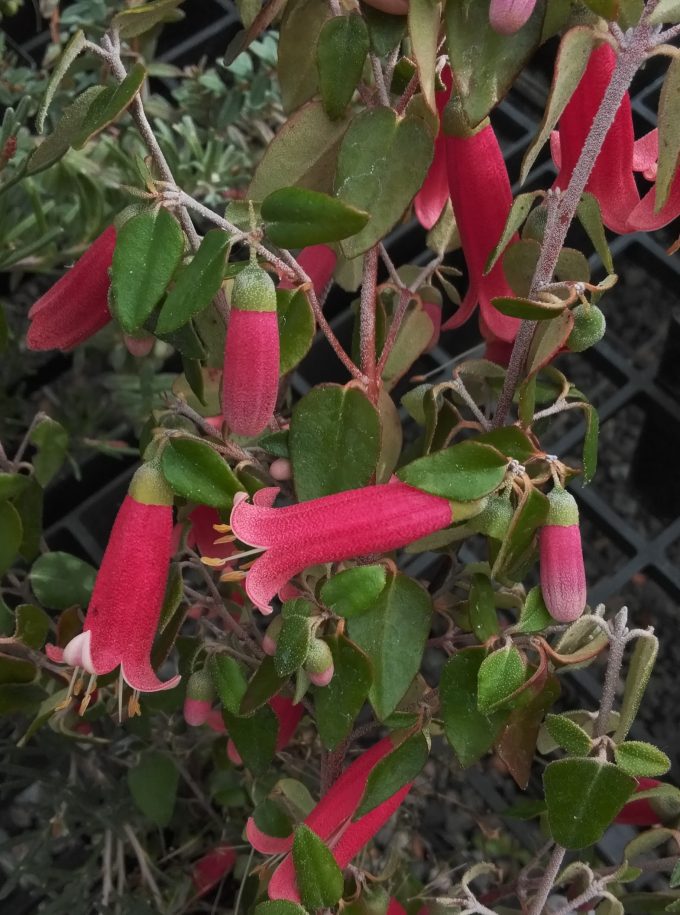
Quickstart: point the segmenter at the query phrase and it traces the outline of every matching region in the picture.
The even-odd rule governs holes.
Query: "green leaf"
[[[414,300],[410,304],[401,324],[393,347],[386,362],[382,375],[385,390],[391,390],[412,366],[415,361],[427,348],[434,332],[434,325],[431,319],[424,309],[421,302]]]
[[[506,574],[510,575],[518,569],[527,558],[533,548],[536,531],[545,522],[549,504],[546,496],[532,485],[527,485],[511,521],[493,566],[492,573],[494,577]]]
[[[262,202],[261,211],[267,236],[276,245],[287,248],[296,248],[337,241],[357,234],[369,222],[369,213],[347,204],[336,198],[320,192],[298,187],[284,187],[268,195]]]
[[[267,773],[275,754],[278,731],[278,722],[275,714],[269,706],[262,706],[251,717],[239,717],[223,709],[223,717],[230,736],[246,766],[255,776],[261,776]]]
[[[560,680],[553,674],[548,674],[541,689],[538,682],[522,693],[521,700],[511,712],[496,743],[496,753],[520,789],[525,790],[529,783],[540,727],[547,712],[554,704],[560,694]]]
[[[22,541],[23,531],[21,516],[12,503],[3,501],[0,505],[0,576],[10,568],[18,553]]]
[[[491,445],[507,457],[524,463],[537,452],[528,435],[516,426],[508,426],[492,430],[479,436],[475,441],[479,443]]]
[[[364,486],[369,482],[376,467],[380,449],[380,425],[378,413],[364,394],[357,389],[335,385],[322,385],[315,388],[302,398],[293,409],[290,426],[289,445],[296,493],[301,501]],[[323,455],[323,461],[317,460],[317,455]]]
[[[530,192],[521,194],[514,199],[500,239],[488,258],[483,272],[487,274],[492,270],[498,259],[528,215],[535,200],[539,196],[539,192]]]
[[[0,501],[11,499],[18,495],[27,487],[30,479],[26,474],[16,473],[10,473],[0,472]]]
[[[312,633],[309,618],[294,616],[284,620],[283,625],[276,644],[276,652],[274,656],[274,668],[279,677],[288,677],[304,664],[311,643]]]
[[[183,599],[184,593],[184,584],[179,563],[171,563],[166,584],[165,592],[160,614],[159,629],[161,633],[171,624],[180,605]],[[184,611],[181,618],[184,619]]]
[[[247,688],[247,681],[238,662],[225,654],[213,654],[207,664],[218,696],[223,708],[235,715],[239,714],[241,703]]]
[[[327,687],[313,689],[317,727],[324,746],[331,750],[338,746],[350,733],[355,721],[367,698],[372,678],[372,671],[369,659],[359,648],[343,635],[326,636],[326,641],[332,653],[335,673]]]
[[[160,311],[155,329],[156,333],[163,334],[176,330],[185,324],[195,315],[207,307],[217,294],[221,287],[230,241],[229,236],[223,231],[217,229],[209,231],[204,237],[199,248],[188,266],[180,272],[174,285],[167,296]]]
[[[67,454],[69,435],[62,425],[49,417],[45,417],[35,426],[30,435],[30,441],[36,446],[37,451],[32,460],[36,478],[42,487],[46,486],[62,466]]]
[[[484,647],[471,647],[456,652],[448,661],[442,671],[439,688],[442,715],[446,737],[463,767],[471,765],[490,749],[497,737],[507,716],[507,712],[497,711],[489,715],[480,713],[477,706],[478,677],[480,667],[487,653]]]
[[[191,501],[221,509],[231,509],[234,494],[239,491],[243,491],[243,487],[224,459],[208,444],[190,439],[174,438],[168,441],[161,458],[161,465],[164,476],[175,493]]]
[[[408,16],[408,27],[411,44],[411,51],[417,67],[420,88],[429,107],[433,112],[437,112],[435,94],[437,53],[441,23],[441,3],[437,0],[410,0]]]
[[[127,772],[127,781],[129,790],[136,805],[145,816],[162,829],[170,824],[174,810],[179,779],[179,773],[173,761],[163,753],[156,751],[148,751],[141,756],[139,762]]]
[[[669,879],[669,885],[671,889],[678,887],[680,884],[680,860],[675,865]]]
[[[64,48],[48,81],[43,98],[36,116],[36,127],[38,134],[43,132],[45,120],[49,107],[63,78],[72,64],[84,48],[86,41],[84,32],[79,28],[72,36]]]
[[[599,840],[635,790],[636,782],[613,764],[592,758],[569,758],[551,762],[546,768],[543,778],[549,825],[552,836],[557,843],[569,849],[580,849],[594,844]]]
[[[31,683],[35,681],[38,672],[36,667],[31,661],[19,658],[11,657],[4,655],[0,655],[0,684],[6,684],[10,683],[17,684]]]
[[[531,589],[527,595],[517,623],[512,627],[514,632],[525,633],[531,633],[540,632],[554,623],[544,602],[540,586],[536,586]]]
[[[419,670],[430,626],[432,611],[432,601],[428,592],[405,574],[398,573],[389,577],[385,587],[371,610],[349,620],[349,636],[366,652],[373,666],[373,683],[368,696],[378,716],[382,721],[393,712]]]
[[[433,157],[434,145],[432,134],[422,119],[410,114],[400,118],[391,108],[379,107],[362,111],[352,121],[344,137],[339,151],[335,183],[338,197],[346,203],[370,213],[371,219],[362,231],[343,242],[341,247],[346,257],[353,258],[365,252],[383,238],[399,220],[422,184]]]
[[[590,404],[584,404],[583,409],[585,414],[586,424],[586,433],[584,438],[583,451],[583,470],[584,484],[589,483],[593,478],[597,467],[599,436],[599,416],[595,407]]]
[[[545,719],[545,727],[556,744],[566,750],[569,754],[580,756],[587,756],[591,749],[591,739],[584,729],[579,726],[575,721],[561,715],[548,714]]]
[[[19,551],[21,556],[30,562],[39,554],[43,525],[43,508],[44,496],[43,489],[34,478],[30,478],[28,483],[14,499],[14,504],[21,517],[23,529],[22,540]]]
[[[328,118],[319,100],[314,100],[304,105],[288,118],[269,145],[254,174],[248,193],[249,199],[261,201],[274,191],[293,184],[317,190],[329,190],[332,184],[332,177],[335,171],[335,156],[338,145],[349,124],[345,119],[334,121]]]
[[[383,12],[363,2],[360,8],[368,26],[372,50],[378,57],[383,58],[390,54],[401,42],[406,30],[406,17]]]
[[[545,111],[537,133],[524,155],[520,173],[520,182],[524,182],[538,155],[564,111],[584,72],[595,41],[595,34],[591,28],[584,26],[577,26],[566,32],[562,37],[555,61],[552,83]]]
[[[112,25],[117,28],[122,38],[127,39],[138,37],[161,23],[178,21],[185,15],[177,8],[184,0],[156,0],[118,13],[112,19]]]
[[[88,563],[68,553],[57,551],[43,554],[34,562],[29,575],[32,590],[41,604],[52,609],[63,610],[75,605],[85,608],[89,602],[96,576],[96,569]]]
[[[307,911],[295,903],[285,900],[276,900],[274,901],[267,901],[258,905],[255,910],[255,915],[308,915]]]
[[[620,719],[614,737],[615,743],[621,743],[627,735],[638,713],[646,687],[648,683],[657,657],[659,644],[656,636],[650,633],[646,636],[636,640],[626,676],[625,686],[620,708]]]
[[[666,754],[656,747],[648,743],[640,741],[626,741],[616,746],[614,751],[617,764],[627,774],[636,777],[653,777],[665,775],[670,768],[670,760]]]
[[[184,248],[184,236],[177,220],[166,210],[162,208],[156,213],[147,211],[132,217],[118,231],[111,269],[111,302],[114,315],[127,333],[132,333],[141,327],[165,292],[181,260]]]
[[[292,853],[298,888],[303,905],[308,909],[312,910],[334,906],[342,896],[344,885],[343,875],[327,845],[310,829],[304,825],[296,827]]]
[[[541,322],[538,326],[529,349],[527,362],[528,368],[528,375],[533,375],[548,365],[564,346],[573,327],[574,319],[571,310],[566,309],[551,321]]]
[[[614,274],[614,266],[611,253],[606,238],[599,205],[596,197],[588,192],[584,192],[578,205],[576,215],[590,239],[608,274]]]
[[[8,683],[0,685],[0,714],[5,715],[18,713],[35,714],[40,705],[45,699],[45,691],[40,687],[32,683]]]
[[[362,75],[364,65],[370,46],[368,29],[362,16],[356,13],[351,13],[346,16],[336,16],[326,21],[320,33],[316,53],[321,95],[324,108],[329,117],[334,119],[342,116],[350,102]]]
[[[278,693],[287,682],[287,677],[280,677],[277,673],[273,658],[266,656],[262,661],[248,684],[240,705],[239,714],[243,716],[249,716],[263,707],[268,700]]]
[[[680,22],[680,0],[661,0],[649,17],[649,24],[672,23]]]
[[[667,71],[661,91],[658,108],[658,139],[659,147],[657,173],[655,188],[655,203],[654,210],[658,213],[667,201],[680,156],[680,61],[673,57]]]
[[[56,125],[54,130],[31,154],[27,162],[26,169],[26,175],[34,175],[48,168],[62,158],[67,152],[78,133],[91,106],[101,93],[106,91],[104,86],[92,86],[79,95],[64,111]]]
[[[478,681],[478,691],[477,704],[480,712],[487,714],[497,709],[505,703],[525,683],[527,672],[526,660],[514,645],[507,645],[487,655],[479,668]]]
[[[392,796],[408,783],[414,780],[424,767],[430,752],[430,743],[425,734],[420,732],[409,737],[386,756],[382,758],[370,773],[362,799],[354,817],[356,819],[364,815]]]
[[[256,806],[253,811],[253,818],[257,827],[268,836],[280,838],[285,838],[292,835],[293,829],[291,819],[284,811],[280,805],[270,798],[264,798],[266,799]]]
[[[41,649],[44,644],[50,628],[50,618],[42,608],[31,604],[20,604],[15,610],[16,622],[15,638],[31,648]]]
[[[350,618],[367,611],[373,606],[381,593],[387,581],[387,574],[384,565],[367,565],[346,569],[325,582],[320,591],[320,597],[324,604],[335,613],[346,618]]]
[[[477,0],[459,0],[459,2],[447,3],[445,17],[448,48],[455,89],[460,98],[461,109],[470,127],[476,127],[503,97],[538,45],[541,35],[545,4],[540,0],[528,22],[514,35],[500,35],[490,27],[488,5]]]
[[[505,315],[532,321],[543,321],[552,319],[564,311],[566,304],[562,302],[556,303],[540,302],[525,298],[501,297],[494,297],[490,302],[496,310]]]
[[[284,112],[289,114],[311,99],[318,91],[318,70],[315,54],[311,52],[317,47],[322,28],[330,14],[329,6],[316,0],[293,0],[286,4],[279,31],[277,70]],[[306,53],[300,54],[300,48],[306,48]]]
[[[70,144],[76,149],[81,149],[92,137],[117,119],[129,106],[139,91],[146,77],[146,68],[139,62],[133,66],[128,74],[117,87],[107,87],[104,92],[99,94],[90,107],[79,130]]]
[[[471,441],[466,441],[418,459],[398,471],[397,476],[404,482],[430,493],[460,502],[477,500],[497,489],[505,477],[508,461],[496,449],[490,446]]]
[[[284,375],[294,369],[310,350],[316,329],[316,322],[308,299],[305,293],[301,290],[296,291],[277,289],[277,315],[279,332],[280,354],[280,375]],[[280,433],[274,433],[267,438],[272,438]],[[263,446],[263,442],[261,438],[258,445]]]
[[[480,642],[484,643],[492,636],[498,633],[500,629],[495,607],[494,591],[488,576],[476,572],[472,577],[469,595],[469,608],[470,620],[474,632]]]

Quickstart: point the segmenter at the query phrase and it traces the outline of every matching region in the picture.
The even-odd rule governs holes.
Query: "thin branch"
[[[389,106],[389,97],[385,81],[385,79],[379,59],[375,54],[370,54],[370,59],[376,87],[381,105]]]
[[[566,851],[566,849],[560,845],[556,844],[552,852],[543,874],[535,897],[529,910],[529,915],[541,915],[548,897],[554,886],[555,880],[562,864]]]
[[[378,246],[373,246],[364,256],[363,275],[360,299],[360,347],[361,369],[368,380],[368,393],[372,400],[377,399],[376,342],[376,309],[378,254]]]
[[[597,718],[594,725],[593,734],[595,738],[602,737],[605,733],[616,695],[627,637],[627,623],[628,611],[627,607],[622,607],[616,615],[610,629],[610,647],[602,695]]]
[[[463,383],[460,377],[455,377],[452,382],[452,387],[462,398],[470,410],[486,432],[491,429],[491,424],[481,411]]]

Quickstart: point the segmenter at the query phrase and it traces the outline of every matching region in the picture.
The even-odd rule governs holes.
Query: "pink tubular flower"
[[[347,491],[280,508],[271,507],[278,492],[276,488],[259,489],[250,505],[245,494],[236,494],[230,521],[233,532],[245,544],[266,549],[266,553],[256,560],[246,576],[246,592],[255,605],[265,614],[272,612],[270,600],[292,577],[309,566],[397,549],[452,523],[451,507],[446,499],[426,493],[400,482]]]
[[[449,197],[446,146],[447,138],[441,128],[436,139],[433,159],[423,184],[414,200],[414,207],[416,216],[423,227],[429,230],[436,224]],[[452,86],[452,78],[450,69],[447,65],[441,73],[441,78],[445,86],[444,90],[437,92],[435,96],[438,114],[441,122],[445,107],[450,95]]]
[[[93,242],[71,269],[34,303],[28,314],[30,324],[27,336],[28,347],[33,350],[70,349],[82,343],[106,325],[112,319],[108,308],[109,274],[116,238],[115,228],[111,225]]]
[[[251,437],[260,434],[267,426],[273,416],[278,390],[279,364],[279,338],[275,287],[267,272],[252,264],[240,272],[234,281],[231,308],[225,348],[222,407],[225,420],[232,431],[239,435]]]
[[[237,857],[236,852],[229,846],[218,846],[196,861],[192,869],[192,880],[199,896],[205,895],[233,870]]]
[[[382,827],[398,808],[410,790],[410,782],[373,810],[352,822],[352,817],[355,813],[365,789],[369,775],[379,761],[394,748],[390,738],[385,738],[357,758],[340,777],[305,820],[305,825],[312,830],[329,846],[339,867],[344,869],[355,856]],[[300,901],[296,883],[292,854],[288,854],[272,875],[268,889],[270,900],[285,899],[295,902]],[[293,837],[278,842],[287,842],[287,850],[292,847]]]
[[[614,822],[627,825],[652,826],[661,823],[661,817],[654,809],[649,799],[644,798],[640,800],[631,800],[625,805],[616,817]],[[664,784],[654,778],[638,777],[637,782],[636,793],[644,791]]]
[[[312,281],[313,288],[317,296],[322,296],[332,279],[337,261],[337,255],[328,245],[320,244],[304,248],[298,255],[296,259]],[[286,278],[279,283],[279,289],[293,289],[300,285]]]
[[[537,0],[491,0],[489,15],[490,24],[495,31],[504,35],[514,34],[527,22],[533,12]]]
[[[187,545],[190,549],[194,547],[204,556],[225,559],[235,552],[233,544],[229,542],[221,543],[215,542],[222,537],[215,531],[215,526],[220,524],[221,520],[216,509],[208,506],[198,506],[189,515],[191,526],[187,538]]]
[[[94,677],[107,674],[119,666],[124,681],[137,692],[151,692],[173,688],[179,681],[179,675],[161,683],[151,666],[150,655],[159,620],[172,549],[172,495],[158,469],[147,463],[137,471],[130,485],[129,491],[117,515],[97,577],[85,620],[83,632],[72,639],[64,649],[63,661],[73,667],[82,668]]]
[[[605,226],[620,234],[641,230],[652,231],[665,226],[680,214],[680,173],[675,173],[665,205],[657,212],[655,208],[655,186],[640,199],[633,172],[640,172],[650,181],[656,180],[656,161],[658,157],[658,134],[655,130],[635,142],[630,96],[626,93],[591,173],[586,189],[597,198]],[[616,54],[609,45],[604,43],[592,51],[587,67],[559,122],[559,131],[551,136],[551,151],[559,173],[554,185],[564,189],[568,184],[595,115],[612,76],[616,63]]]
[[[572,496],[564,490],[556,488],[549,493],[550,504],[546,525],[540,529],[540,578],[542,595],[550,615],[558,622],[572,622],[582,615],[586,602],[586,584],[577,505]]]
[[[491,303],[491,299],[498,296],[514,296],[506,279],[501,258],[487,275],[483,274],[487,259],[501,237],[512,203],[512,194],[507,171],[499,145],[491,125],[487,125],[469,137],[447,136],[446,149],[449,190],[469,275],[469,288],[460,308],[441,328],[447,330],[461,326],[470,316],[478,303],[480,308],[480,322],[485,338],[509,342],[515,339],[520,320],[500,314]]]

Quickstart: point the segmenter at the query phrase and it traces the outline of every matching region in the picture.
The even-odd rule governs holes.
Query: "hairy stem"
[[[606,90],[566,189],[556,197],[553,220],[549,218],[529,294],[531,299],[551,280],[569,228],[607,134],[636,73],[647,57],[652,30],[645,19],[653,7],[648,2],[645,12],[626,47],[621,50],[609,85]],[[523,321],[518,332],[494,420],[494,428],[504,424],[517,386],[521,379],[535,327],[535,322]]]
[[[555,880],[562,864],[566,851],[566,849],[560,845],[556,844],[553,849],[545,871],[542,876],[540,882],[536,895],[529,910],[529,915],[541,915],[549,895],[553,888]]]
[[[363,276],[360,301],[360,349],[361,369],[368,382],[368,394],[374,403],[378,397],[376,362],[376,301],[378,258],[379,246],[373,246],[364,256]]]
[[[593,733],[593,737],[602,737],[606,732],[610,714],[614,705],[628,632],[627,627],[628,608],[623,606],[616,615],[610,629],[610,647],[602,695]]]

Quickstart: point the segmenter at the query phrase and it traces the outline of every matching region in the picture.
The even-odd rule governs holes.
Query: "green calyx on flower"
[[[155,460],[144,464],[134,473],[128,491],[130,496],[138,503],[150,505],[162,505],[169,506],[173,504],[174,496],[161,471],[160,465]]]
[[[579,524],[579,510],[575,499],[570,493],[561,488],[555,487],[547,496],[549,503],[548,513],[545,524],[547,526],[553,525],[566,527]]]
[[[267,272],[257,265],[251,264],[238,273],[234,280],[231,295],[231,307],[241,311],[276,312],[277,308],[276,289],[273,281]]]

